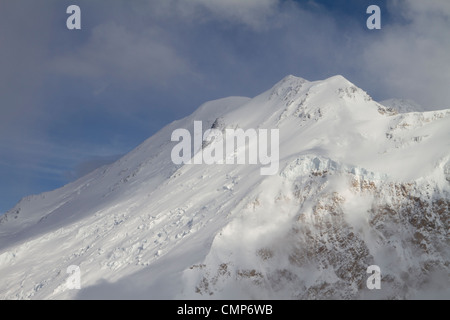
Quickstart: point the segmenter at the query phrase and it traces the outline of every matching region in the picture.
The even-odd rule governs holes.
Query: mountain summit
[[[194,299],[254,298],[259,299],[367,299],[450,298],[449,283],[450,140],[450,109],[426,112],[409,112],[404,103],[396,102],[386,106],[373,100],[366,92],[340,76],[312,82],[293,76],[287,76],[267,91],[253,98],[231,97],[205,103],[189,116],[169,124],[121,159],[57,190],[25,198],[0,218],[0,299],[106,299],[110,298],[161,299],[185,298]],[[227,129],[279,129],[279,169],[276,175],[260,175],[260,164],[174,164],[170,154],[177,143],[170,138],[176,129],[185,129],[195,136],[194,121],[202,121],[204,131],[211,128],[225,133]],[[376,265],[381,272],[380,289],[369,289],[367,267]],[[74,266],[79,269],[80,290],[69,287],[68,279]],[[236,157],[253,146],[248,145],[223,156]],[[220,139],[213,139],[200,148],[212,148]]]

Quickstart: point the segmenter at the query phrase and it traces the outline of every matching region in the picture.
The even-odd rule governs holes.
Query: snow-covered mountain
[[[168,125],[121,159],[55,191],[25,198],[0,219],[0,299],[173,298],[204,299],[234,298],[285,299],[306,299],[449,298],[450,110],[419,112],[397,108],[408,103],[385,106],[372,100],[368,94],[341,76],[313,82],[289,75],[269,90],[254,98],[232,97],[204,103],[191,115]],[[171,150],[178,143],[170,141],[174,129],[184,128],[193,133],[195,121],[203,121],[203,130],[213,127],[223,131],[229,128],[279,129],[279,169],[276,175],[260,175],[260,165],[225,164],[175,165],[171,159]],[[381,271],[381,289],[369,290],[366,285],[369,265],[378,265]],[[66,268],[79,265],[81,290],[71,289],[66,282],[70,276]],[[234,155],[247,151],[239,148]]]

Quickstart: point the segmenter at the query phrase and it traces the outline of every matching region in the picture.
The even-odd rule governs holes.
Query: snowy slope
[[[254,98],[232,97],[206,103],[189,116],[170,124],[114,164],[101,168],[73,183],[54,191],[24,199],[0,219],[0,298],[13,299],[119,298],[284,298],[288,299],[361,298],[450,298],[449,279],[448,219],[450,202],[450,110],[425,112],[377,103],[365,92],[341,76],[313,82],[289,75],[269,90]],[[169,154],[176,143],[169,140],[174,129],[183,128],[193,131],[193,121],[203,121],[203,131],[215,124],[223,131],[227,128],[280,129],[280,161],[278,175],[260,176],[260,165],[174,165]],[[366,289],[367,267],[374,264],[380,266],[382,277],[381,290]],[[66,268],[77,264],[81,270],[81,290],[68,290]]]

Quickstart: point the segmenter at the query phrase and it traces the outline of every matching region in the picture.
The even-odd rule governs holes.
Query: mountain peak
[[[287,83],[300,82],[304,83],[309,81],[301,77],[292,75],[293,74],[289,74],[279,81],[275,86],[279,85],[280,84]]]
[[[307,83],[309,83],[309,81],[303,78],[294,76],[292,75],[288,75],[278,82],[271,88],[270,93],[271,97],[276,96],[283,96],[289,93],[290,92],[294,91],[298,92],[303,85]]]
[[[333,95],[336,93],[343,98],[343,96],[354,97],[357,92],[361,93],[367,100],[371,100],[365,91],[359,88],[343,76],[341,75],[337,75],[321,80],[313,81],[309,81],[303,78],[291,75],[288,75],[274,85],[270,91],[270,96],[281,96],[291,98],[299,93],[311,92],[312,93],[316,92],[320,94]]]
[[[331,84],[340,86],[342,87],[355,86],[355,85],[342,75],[336,75],[332,76],[323,80],[323,82]]]

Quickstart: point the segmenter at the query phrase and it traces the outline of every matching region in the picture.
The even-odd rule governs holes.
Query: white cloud
[[[395,0],[394,6],[398,8],[404,6],[406,9],[404,13],[405,15],[416,18],[420,18],[424,15],[432,14],[436,14],[448,17],[450,17],[450,2],[441,0],[429,0],[425,1],[421,0],[401,0],[403,1]]]
[[[386,95],[402,98],[412,98],[428,108],[443,107],[450,108],[450,61],[450,39],[449,35],[450,27],[450,1],[419,1],[409,0],[407,1],[397,1],[391,6],[391,10],[399,14],[393,18],[403,16],[409,22],[384,27],[381,39],[368,44],[364,52],[364,56],[366,72],[372,77],[378,79],[377,84]]]

